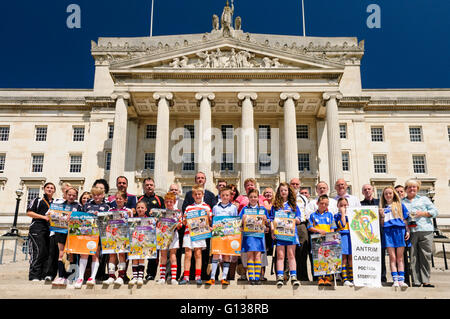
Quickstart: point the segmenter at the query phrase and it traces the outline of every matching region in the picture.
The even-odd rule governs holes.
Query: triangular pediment
[[[141,70],[175,71],[190,70],[218,70],[233,71],[241,69],[244,70],[263,70],[267,71],[288,70],[343,70],[345,65],[342,63],[296,51],[296,52],[289,51],[282,48],[274,48],[230,38],[223,38],[218,40],[204,41],[189,46],[169,48],[155,52],[139,53],[136,54],[130,53],[117,59],[110,59],[110,69],[113,74],[115,71],[122,72],[127,70],[135,72]]]

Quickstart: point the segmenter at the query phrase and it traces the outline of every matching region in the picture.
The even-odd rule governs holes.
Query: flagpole
[[[153,18],[154,4],[154,0],[152,0],[151,14],[151,18],[150,33],[150,37],[152,37],[153,33]]]
[[[305,23],[305,19],[304,4],[304,0],[302,0],[302,9],[303,25],[303,36],[306,36]]]

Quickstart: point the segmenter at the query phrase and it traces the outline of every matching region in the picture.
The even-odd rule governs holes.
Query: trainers
[[[351,281],[347,280],[343,282],[345,283],[343,284],[344,286],[353,287],[354,285]]]
[[[133,277],[128,283],[129,285],[133,285],[137,284],[138,279],[135,277]]]
[[[165,282],[165,279],[162,278],[158,280],[155,282],[158,284],[165,284],[166,280]]]
[[[300,284],[300,283],[297,278],[296,276],[292,276],[291,279],[291,284],[294,286],[299,286]]]
[[[400,286],[400,285],[398,281],[394,281],[393,285],[391,286],[394,287],[396,288]]]
[[[138,278],[137,281],[137,286],[140,287],[144,284],[144,282],[143,278]]]
[[[225,280],[227,279],[222,279],[221,282],[222,285],[229,285],[230,284],[229,281]]]
[[[148,281],[156,279],[151,275],[146,275],[145,280]]]
[[[213,279],[211,279],[207,281],[204,283],[207,285],[214,285],[215,284],[215,280]]]
[[[283,286],[284,282],[284,276],[282,275],[280,276],[278,276],[277,279],[277,287],[279,287]]]
[[[179,284],[177,283],[179,282],[175,279],[171,279],[170,283],[173,285]]]
[[[108,285],[110,285],[114,283],[115,282],[115,278],[113,277],[109,277],[107,280],[103,281],[103,284]]]
[[[202,285],[203,283],[204,282],[200,279],[197,279],[196,282],[197,285]]]
[[[182,280],[177,284],[181,285],[185,285],[189,283],[189,280],[184,279]]]
[[[90,286],[94,286],[95,284],[95,278],[94,280],[91,276],[86,282],[87,285]]]
[[[327,286],[332,286],[332,283],[331,282],[327,277],[324,281],[324,285]]]
[[[61,280],[63,280],[63,278],[55,278],[57,279],[53,280],[52,285],[57,286],[61,285]]]
[[[52,277],[50,276],[46,276],[44,280],[45,280],[45,283],[52,282]]]
[[[324,286],[325,284],[325,282],[323,278],[320,278],[318,281],[318,285],[320,286]]]
[[[124,281],[122,277],[118,277],[114,282],[115,285],[119,285],[120,286],[124,284]]]
[[[76,289],[81,289],[83,283],[83,279],[79,278],[81,279],[79,279],[75,282],[74,287]]]
[[[402,288],[408,288],[409,287],[408,284],[403,281],[399,281],[399,286]]]

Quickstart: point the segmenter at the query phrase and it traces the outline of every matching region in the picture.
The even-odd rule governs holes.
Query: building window
[[[414,173],[426,173],[426,162],[425,155],[414,155],[412,156],[413,162],[413,169]]]
[[[309,139],[309,132],[308,125],[297,125],[297,131],[296,129],[297,135],[297,139]]]
[[[108,123],[108,139],[112,139],[114,135],[114,124],[110,123],[109,125]]]
[[[111,169],[111,157],[112,153],[109,151],[105,153],[105,170],[108,171]]]
[[[375,155],[373,156],[374,166],[374,172],[377,173],[387,173],[387,166],[386,155]]]
[[[0,141],[8,141],[9,139],[10,127],[8,126],[0,126]]]
[[[195,135],[195,129],[194,125],[184,125],[184,138],[189,139],[194,139]]]
[[[73,141],[75,142],[80,141],[84,141],[85,133],[85,128],[83,127],[74,127],[73,130]]]
[[[383,131],[383,127],[372,127],[371,130],[371,136],[372,142],[383,142],[384,140]]]
[[[82,159],[82,155],[70,155],[70,165],[69,172],[72,173],[81,173]]]
[[[233,171],[234,169],[234,158],[233,153],[224,153],[222,154],[221,171]]]
[[[271,154],[269,153],[262,153],[260,154],[259,155],[259,171],[270,171],[271,169]]]
[[[310,154],[308,153],[299,153],[298,156],[298,168],[300,172],[306,171],[310,171]]]
[[[146,125],[146,139],[156,139],[156,133],[157,125]]]
[[[47,127],[36,127],[35,131],[36,131],[35,141],[46,141],[47,135]]]
[[[43,170],[44,155],[32,155],[32,172],[42,172]]]
[[[340,134],[340,138],[343,139],[347,139],[347,125],[345,124],[340,124],[339,126]]]
[[[413,142],[422,142],[423,138],[422,137],[422,128],[420,127],[410,127],[409,129],[410,137],[410,141]]]
[[[183,161],[182,170],[185,171],[193,171],[195,170],[194,153],[187,153],[183,154]]]
[[[271,139],[271,134],[270,125],[259,125],[258,134],[258,138],[260,139],[264,139],[268,140]]]
[[[350,171],[349,154],[349,152],[342,152],[342,170],[345,171]]]
[[[144,169],[153,170],[154,170],[155,158],[155,154],[153,153],[145,153],[144,158]]]
[[[40,188],[28,188],[27,197],[27,207],[29,207],[31,203],[34,199],[39,197],[40,195]]]
[[[5,169],[5,162],[6,158],[5,154],[0,154],[0,173],[3,173]]]
[[[224,139],[233,139],[234,130],[233,125],[221,125],[222,137]]]

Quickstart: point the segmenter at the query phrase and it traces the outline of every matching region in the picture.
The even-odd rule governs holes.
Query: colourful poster
[[[246,236],[256,237],[260,238],[264,238],[265,225],[264,220],[265,222],[265,212],[263,209],[251,208],[245,208],[245,218],[242,219],[245,220],[243,227],[243,234]]]
[[[126,220],[127,212],[125,211],[115,211],[111,212],[106,212],[98,213],[98,222],[101,241],[101,250],[102,254],[127,253],[129,252],[129,231],[127,219]]]
[[[273,220],[275,237],[277,240],[295,242],[295,236],[296,230],[295,225],[295,212],[288,210],[279,210],[275,212],[274,222]]]
[[[211,254],[239,256],[241,251],[241,233],[240,229],[241,225],[241,221],[239,217],[221,216],[215,216],[213,219],[211,246]]]
[[[352,250],[353,272],[354,286],[381,287],[381,247],[380,226],[378,210],[378,206],[363,206],[361,207],[351,207],[347,208],[349,224]]]
[[[342,272],[341,236],[338,232],[330,232],[325,235],[315,234],[311,235],[311,239],[313,262],[313,266],[314,276],[320,276],[333,274]]]
[[[165,210],[160,210],[158,218],[157,227],[156,229],[157,233],[157,248],[162,250],[168,249],[173,240],[174,234],[179,221],[179,217],[180,212],[178,211],[169,210],[163,209]]]
[[[70,206],[66,206],[58,204],[51,204],[51,206],[47,213],[48,217],[49,217],[50,231],[61,233],[68,233],[68,226],[70,215],[72,211]]]
[[[128,219],[130,242],[130,251],[127,258],[131,260],[136,259],[157,259],[157,248],[156,227],[157,219],[152,217],[150,218],[130,218]]]
[[[99,231],[97,223],[97,216],[93,214],[84,212],[78,212],[76,211],[71,213],[68,225],[68,234],[66,246],[66,253],[88,255],[95,255],[98,247],[99,237]]]
[[[186,219],[190,232],[190,236],[192,241],[196,241],[204,239],[211,238],[211,233],[209,223],[209,218],[206,210],[199,208],[199,209],[186,212]]]

